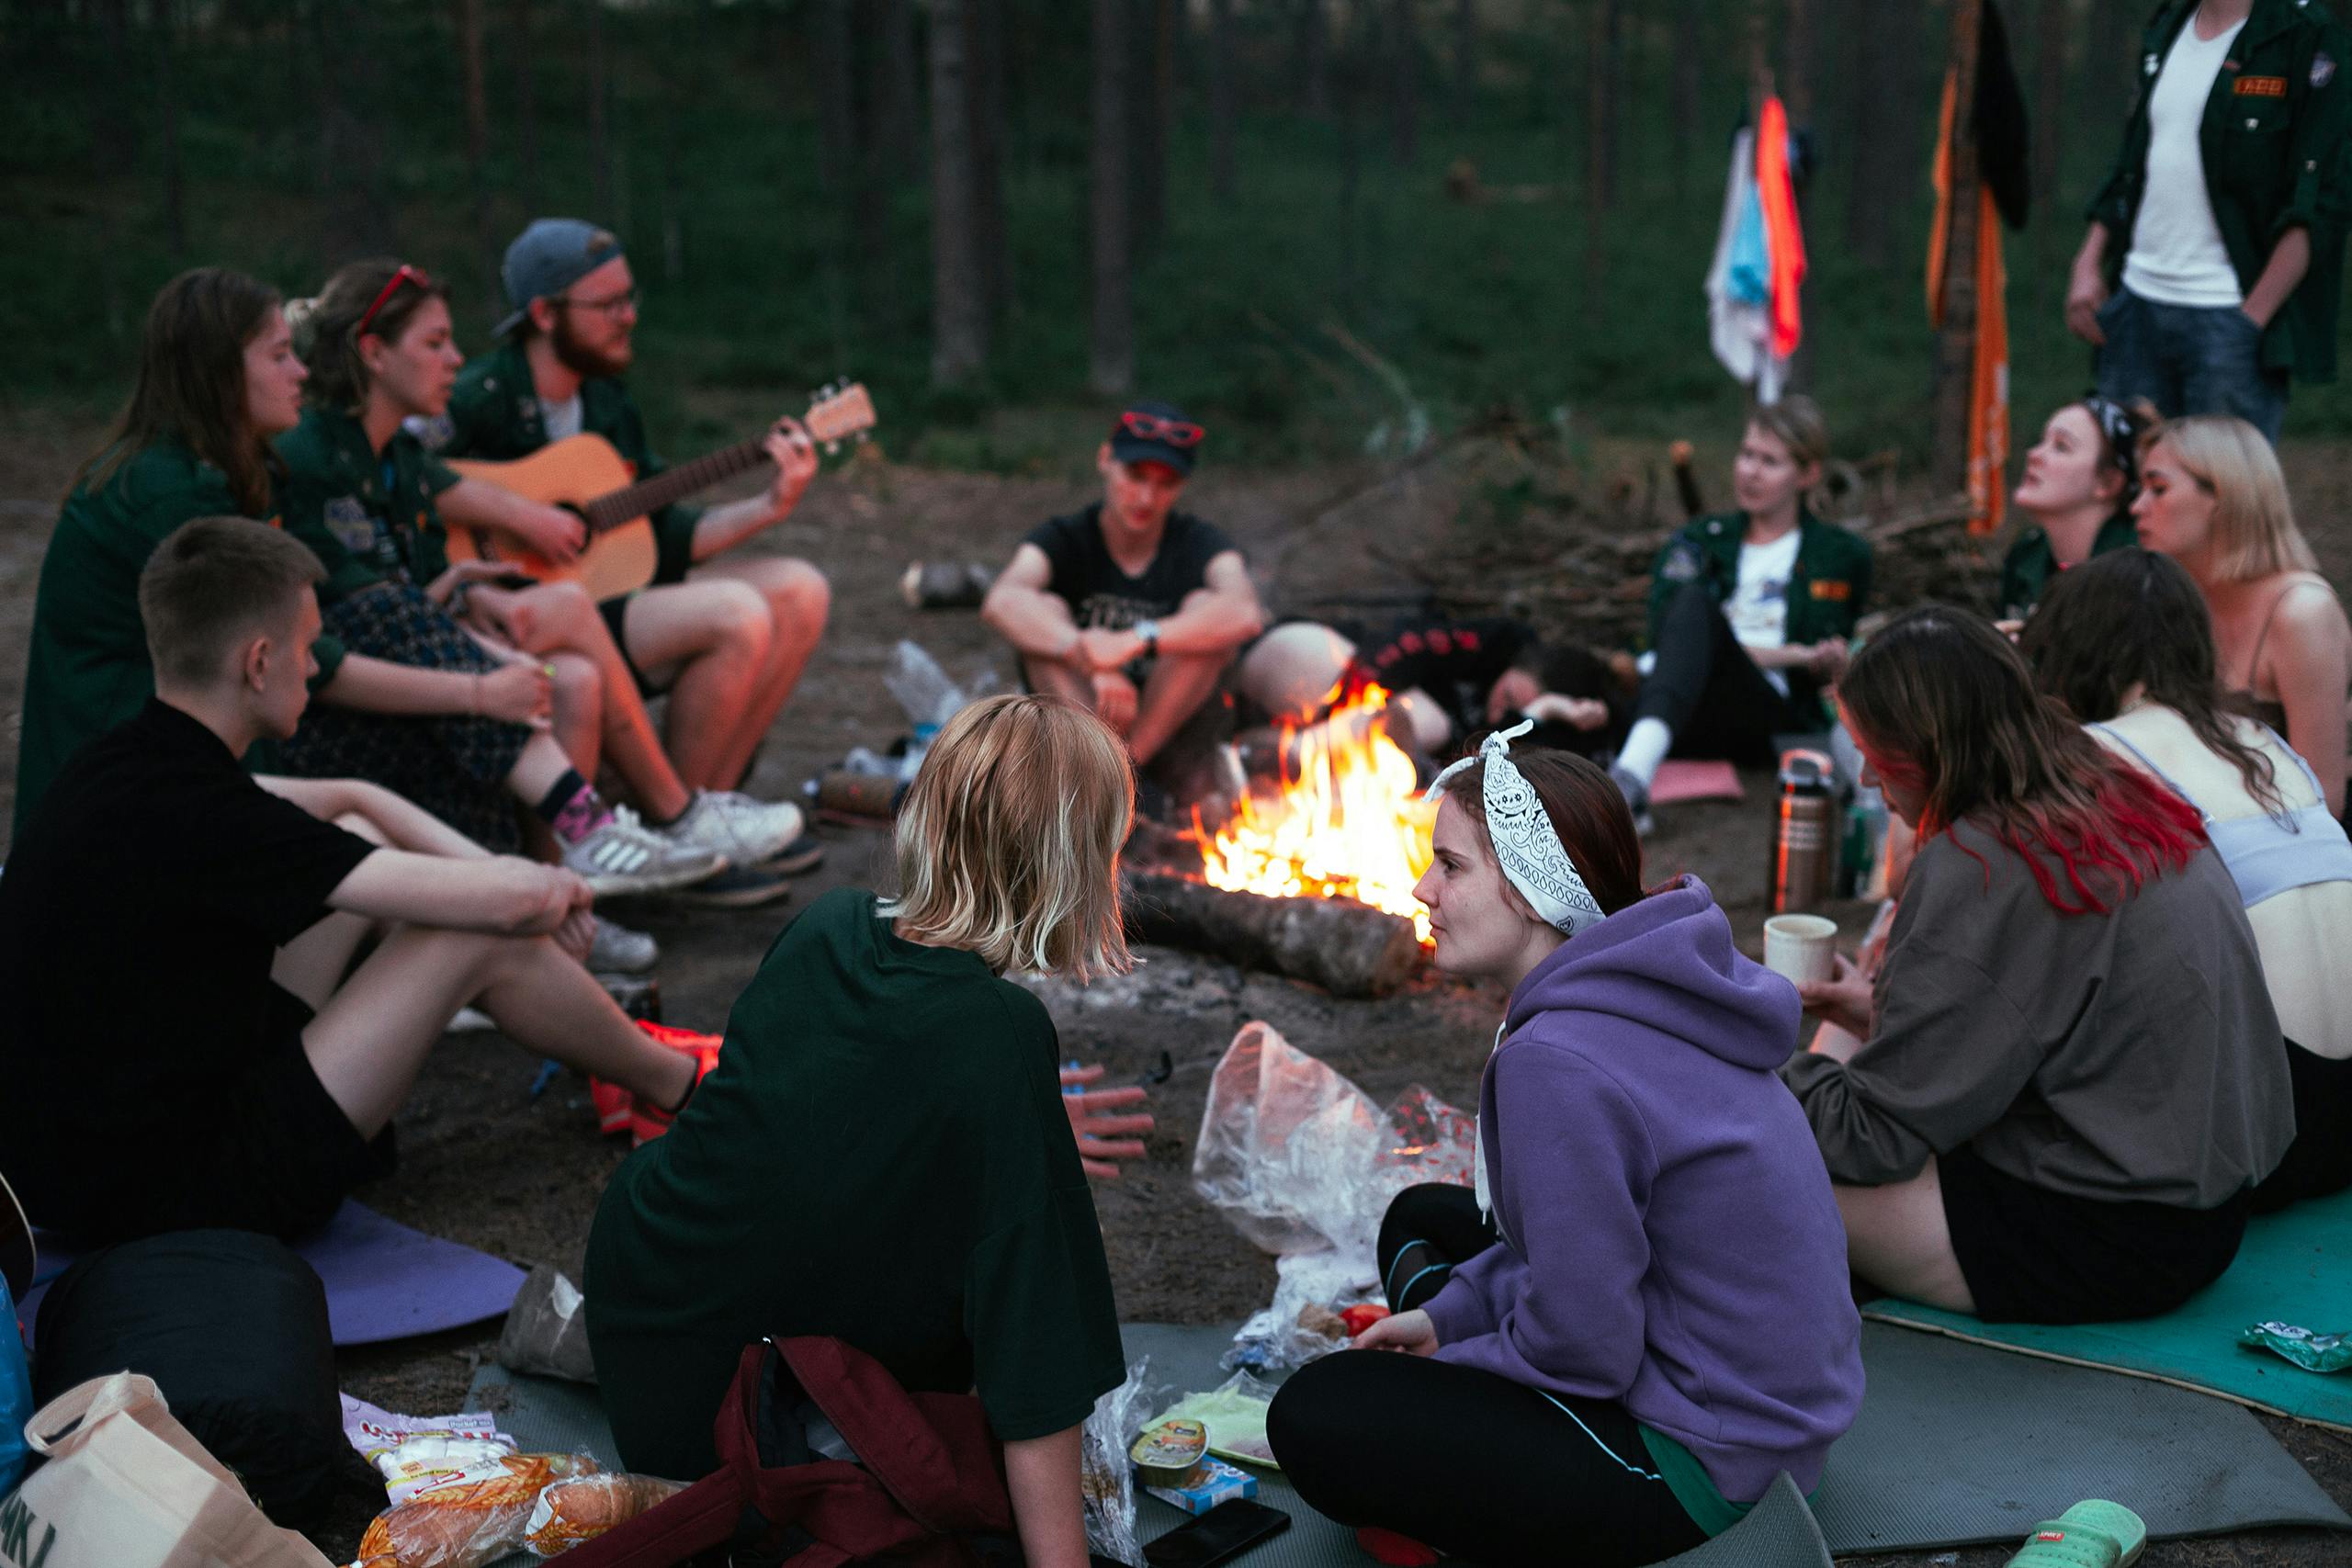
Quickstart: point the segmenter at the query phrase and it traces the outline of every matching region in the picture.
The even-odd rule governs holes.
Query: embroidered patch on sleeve
[[[1837,602],[1845,602],[1851,597],[1851,584],[1843,580],[1816,580],[1809,584],[1811,598]]]
[[[2336,70],[2336,63],[2324,51],[2314,54],[2310,73],[2310,84],[2313,89],[2324,88],[2333,78]]]
[[[2242,75],[2235,80],[2233,90],[2238,96],[2284,98],[2287,95],[2288,85],[2286,77],[2270,75]]]

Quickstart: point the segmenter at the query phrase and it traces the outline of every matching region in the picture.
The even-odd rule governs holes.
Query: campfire
[[[1335,689],[1328,720],[1307,726],[1283,725],[1279,746],[1281,774],[1275,789],[1245,793],[1224,823],[1212,829],[1195,816],[1193,835],[1202,852],[1204,881],[1216,888],[1284,897],[1350,898],[1413,921],[1420,943],[1431,944],[1427,911],[1410,891],[1430,863],[1433,809],[1419,798],[1413,762],[1386,733],[1387,690],[1369,682]]]

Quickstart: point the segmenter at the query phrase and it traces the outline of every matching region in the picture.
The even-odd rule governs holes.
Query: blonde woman
[[[615,1175],[592,1228],[585,1275],[591,1341],[619,1454],[630,1470],[690,1480],[717,1469],[712,1422],[743,1346],[766,1336],[833,1335],[875,1357],[911,1390],[978,1393],[1000,1440],[1024,1557],[1034,1568],[1083,1563],[1078,1431],[1099,1394],[1122,1382],[1123,1359],[1105,1256],[1057,1072],[1057,1032],[1035,994],[1003,977],[1015,971],[1086,977],[1126,969],[1115,871],[1134,795],[1125,747],[1100,720],[1057,696],[1002,695],[965,708],[934,741],[897,822],[898,898],[842,888],[818,899],[776,942],[734,1008],[718,1060],[667,1136],[639,1150]]]
[[[2346,807],[2347,681],[2352,679],[2352,625],[2297,526],[2281,470],[2270,446],[2254,426],[2235,418],[2198,415],[2162,425],[2142,458],[2143,487],[2132,509],[2142,545],[2177,560],[2196,581],[2211,616],[2220,677],[2229,706],[2281,734],[2317,773],[2331,814],[2341,816]]]

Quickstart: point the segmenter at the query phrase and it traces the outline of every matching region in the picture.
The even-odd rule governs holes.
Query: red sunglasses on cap
[[[1204,438],[1204,429],[1199,424],[1169,419],[1144,412],[1129,411],[1120,414],[1120,424],[1125,432],[1141,439],[1158,441],[1181,449],[1188,449],[1196,446]]]
[[[434,287],[432,279],[422,270],[403,262],[398,268],[360,319],[354,332],[354,337],[366,334],[373,320],[383,307],[403,284],[411,284],[422,290],[429,290]]]

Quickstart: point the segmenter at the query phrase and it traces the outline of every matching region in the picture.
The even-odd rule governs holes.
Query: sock
[[[611,812],[591,784],[576,770],[567,769],[534,809],[560,840],[568,844],[578,842],[611,820]]]
[[[1635,721],[1618,754],[1617,764],[1634,777],[1647,789],[1672,743],[1672,730],[1661,720],[1655,717],[1643,717]]]

